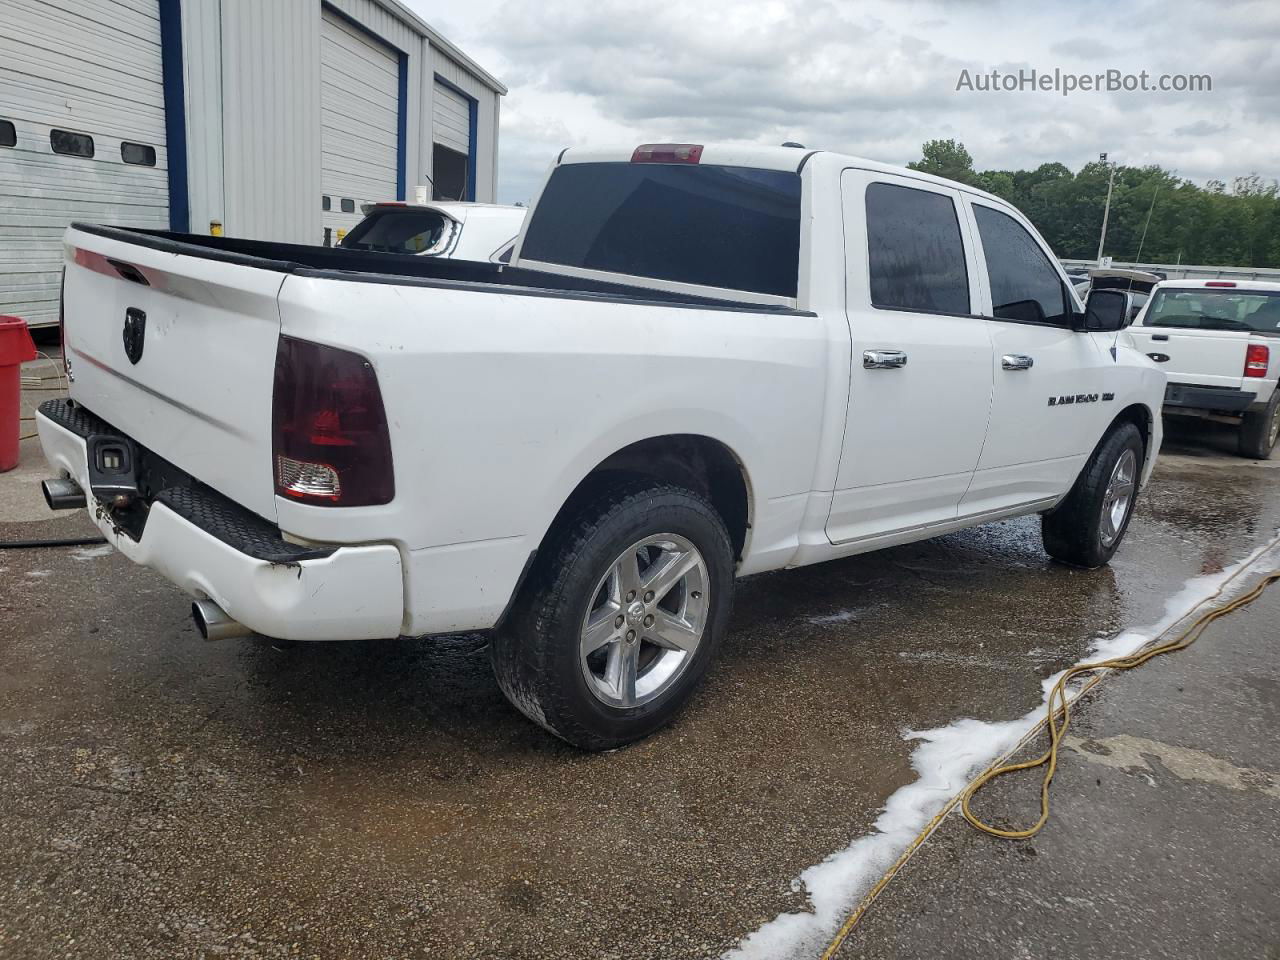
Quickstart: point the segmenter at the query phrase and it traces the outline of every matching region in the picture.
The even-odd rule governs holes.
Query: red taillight
[[[273,464],[277,494],[300,502],[332,506],[358,506],[388,503],[394,497],[394,479],[388,427],[375,371],[369,361],[356,353],[284,336],[280,337],[275,370],[272,414]]]
[[[1236,287],[1236,283],[1232,281],[1207,281],[1204,286],[1208,287],[1231,288]]]
[[[1247,348],[1243,376],[1247,378],[1264,378],[1267,374],[1269,362],[1269,348],[1261,344],[1249,344]]]
[[[699,163],[703,150],[703,145],[693,144],[656,143],[640,145],[635,149],[631,158],[632,163],[682,163],[695,164]]]

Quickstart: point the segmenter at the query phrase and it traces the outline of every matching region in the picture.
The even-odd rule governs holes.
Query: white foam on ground
[[[101,544],[103,545],[88,548],[78,549],[71,556],[77,560],[88,560],[103,557],[109,555],[114,551],[114,547],[109,544]]]
[[[808,623],[815,625],[827,625],[852,622],[867,611],[860,609],[844,609],[831,614],[808,617]]]
[[[980,772],[1013,747],[1043,720],[1048,694],[1060,676],[1060,672],[1043,681],[1044,702],[1024,716],[1013,721],[993,722],[964,718],[934,730],[904,732],[904,739],[918,741],[910,761],[919,778],[891,794],[871,832],[803,872],[793,883],[793,888],[807,890],[812,912],[782,914],[757,929],[725,955],[725,960],[773,960],[816,956],[829,943],[846,916],[927,825]],[[1080,664],[1130,654],[1165,632],[1198,605],[1214,596],[1232,576],[1270,551],[1270,543],[1219,573],[1192,578],[1167,601],[1161,619],[1152,625],[1096,640]],[[1259,574],[1278,569],[1276,554],[1258,567]],[[1240,584],[1232,584],[1225,593],[1236,591]]]

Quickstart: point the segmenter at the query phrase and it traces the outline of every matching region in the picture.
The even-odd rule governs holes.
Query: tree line
[[[1203,187],[1156,166],[1134,167],[1119,165],[1116,169],[1104,254],[1121,261],[1260,267],[1280,267],[1280,191],[1275,180],[1267,181],[1255,174],[1233,178],[1230,184],[1212,179]],[[938,139],[923,144],[922,159],[907,166],[983,189],[1013,203],[1032,221],[1058,255],[1069,260],[1096,258],[1111,167],[1099,161],[1088,163],[1075,173],[1061,163],[1046,163],[1033,170],[974,170],[972,157],[961,142]]]

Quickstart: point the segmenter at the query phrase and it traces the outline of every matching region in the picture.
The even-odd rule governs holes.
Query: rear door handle
[[[1028,370],[1034,366],[1034,360],[1032,357],[1025,355],[1015,355],[1011,354],[1002,356],[1001,361],[1002,369],[1010,371]]]
[[[862,357],[864,369],[894,369],[906,367],[908,356],[904,351],[889,349],[880,350],[864,350]]]
[[[1154,341],[1169,341],[1169,336],[1164,334],[1153,334],[1151,338]]]

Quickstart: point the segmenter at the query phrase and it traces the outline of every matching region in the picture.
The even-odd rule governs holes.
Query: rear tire
[[[1056,560],[1079,567],[1096,568],[1109,562],[1122,541],[1133,512],[1144,456],[1143,440],[1136,426],[1125,422],[1114,429],[1099,443],[1069,494],[1054,510],[1042,516],[1042,539],[1046,552]]]
[[[731,542],[722,518],[705,498],[683,487],[643,481],[625,481],[595,496],[550,534],[504,626],[495,635],[489,649],[496,679],[510,702],[527,717],[567,742],[587,750],[610,749],[644,738],[670,721],[696,690],[725,632],[731,609],[734,571]]]
[[[1280,388],[1277,388],[1267,406],[1261,411],[1249,411],[1243,417],[1238,438],[1238,451],[1241,456],[1261,460],[1269,459],[1280,434]]]

